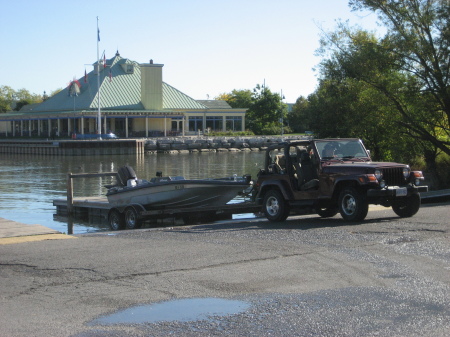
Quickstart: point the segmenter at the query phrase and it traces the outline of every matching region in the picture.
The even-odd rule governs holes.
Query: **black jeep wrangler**
[[[272,221],[284,221],[292,211],[312,210],[322,217],[332,217],[339,212],[346,221],[361,221],[367,216],[369,204],[377,204],[392,208],[395,213],[401,217],[410,217],[417,213],[421,203],[420,192],[427,192],[428,186],[422,186],[424,178],[421,171],[412,171],[408,165],[388,162],[373,162],[360,139],[315,139],[286,142],[271,146],[266,150],[265,166],[258,174],[258,178],[254,186],[253,201],[263,206],[263,210],[267,218]]]

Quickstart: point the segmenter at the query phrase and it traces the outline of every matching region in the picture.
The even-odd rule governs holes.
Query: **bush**
[[[254,133],[251,131],[246,130],[248,131],[243,131],[235,132],[231,131],[223,132],[219,132],[213,131],[207,134],[209,136],[218,136],[216,137],[225,136],[247,136],[254,136]]]
[[[280,135],[281,133],[281,126],[271,125],[267,127],[266,127],[261,130],[261,135]],[[287,134],[292,133],[292,129],[288,126],[284,126],[283,130],[283,134]]]

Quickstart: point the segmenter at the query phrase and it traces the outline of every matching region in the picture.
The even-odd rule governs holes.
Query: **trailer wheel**
[[[112,230],[117,231],[115,230],[120,230],[124,228],[124,219],[123,214],[122,214],[116,209],[112,209],[114,210],[111,210],[108,216],[108,222],[111,229]]]
[[[275,190],[270,190],[264,195],[263,208],[264,212],[267,219],[274,222],[280,222],[286,220],[290,212],[290,208],[288,202],[284,200],[283,196],[279,191]]]
[[[138,216],[138,214],[134,207],[127,207],[125,211],[125,225],[126,229],[136,229],[141,227],[141,221]]]

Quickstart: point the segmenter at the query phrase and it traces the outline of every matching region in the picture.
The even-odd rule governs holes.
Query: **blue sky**
[[[319,46],[320,29],[334,30],[338,19],[349,20],[352,25],[358,25],[370,30],[376,29],[376,15],[369,13],[353,13],[348,6],[348,0],[226,0],[147,0],[109,1],[95,0],[64,1],[0,0],[0,85],[7,85],[16,90],[24,88],[33,93],[42,94],[44,90],[48,93],[66,86],[74,77],[79,78],[91,70],[97,56],[97,15],[99,19],[100,37],[100,52],[105,51],[107,58],[112,58],[118,49],[122,57],[143,63],[153,59],[155,63],[164,63],[163,80],[188,95],[196,99],[212,99],[221,93],[228,92],[234,89],[251,89],[264,82],[274,92],[283,92],[287,102],[294,102],[301,95],[306,96],[314,92],[317,84],[317,74],[313,69],[321,60],[313,54]]]

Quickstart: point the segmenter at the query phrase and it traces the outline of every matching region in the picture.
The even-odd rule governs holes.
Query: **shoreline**
[[[303,136],[244,136],[234,137],[226,136],[214,137],[200,136],[198,137],[174,137],[168,138],[146,139],[144,147],[146,153],[186,153],[209,152],[219,152],[260,151],[264,151],[268,146],[290,140],[295,140],[306,139],[309,137]]]
[[[97,139],[54,139],[4,139],[0,140],[0,153],[13,154],[50,155],[54,155],[58,156],[62,155],[73,156],[96,155],[147,154],[155,154],[159,153],[172,154],[183,154],[207,152],[219,152],[264,151],[268,146],[290,140],[297,140],[308,139],[308,136],[300,136],[239,136],[235,137],[225,136],[216,137],[198,136],[154,138],[130,138],[108,139],[101,140]]]

